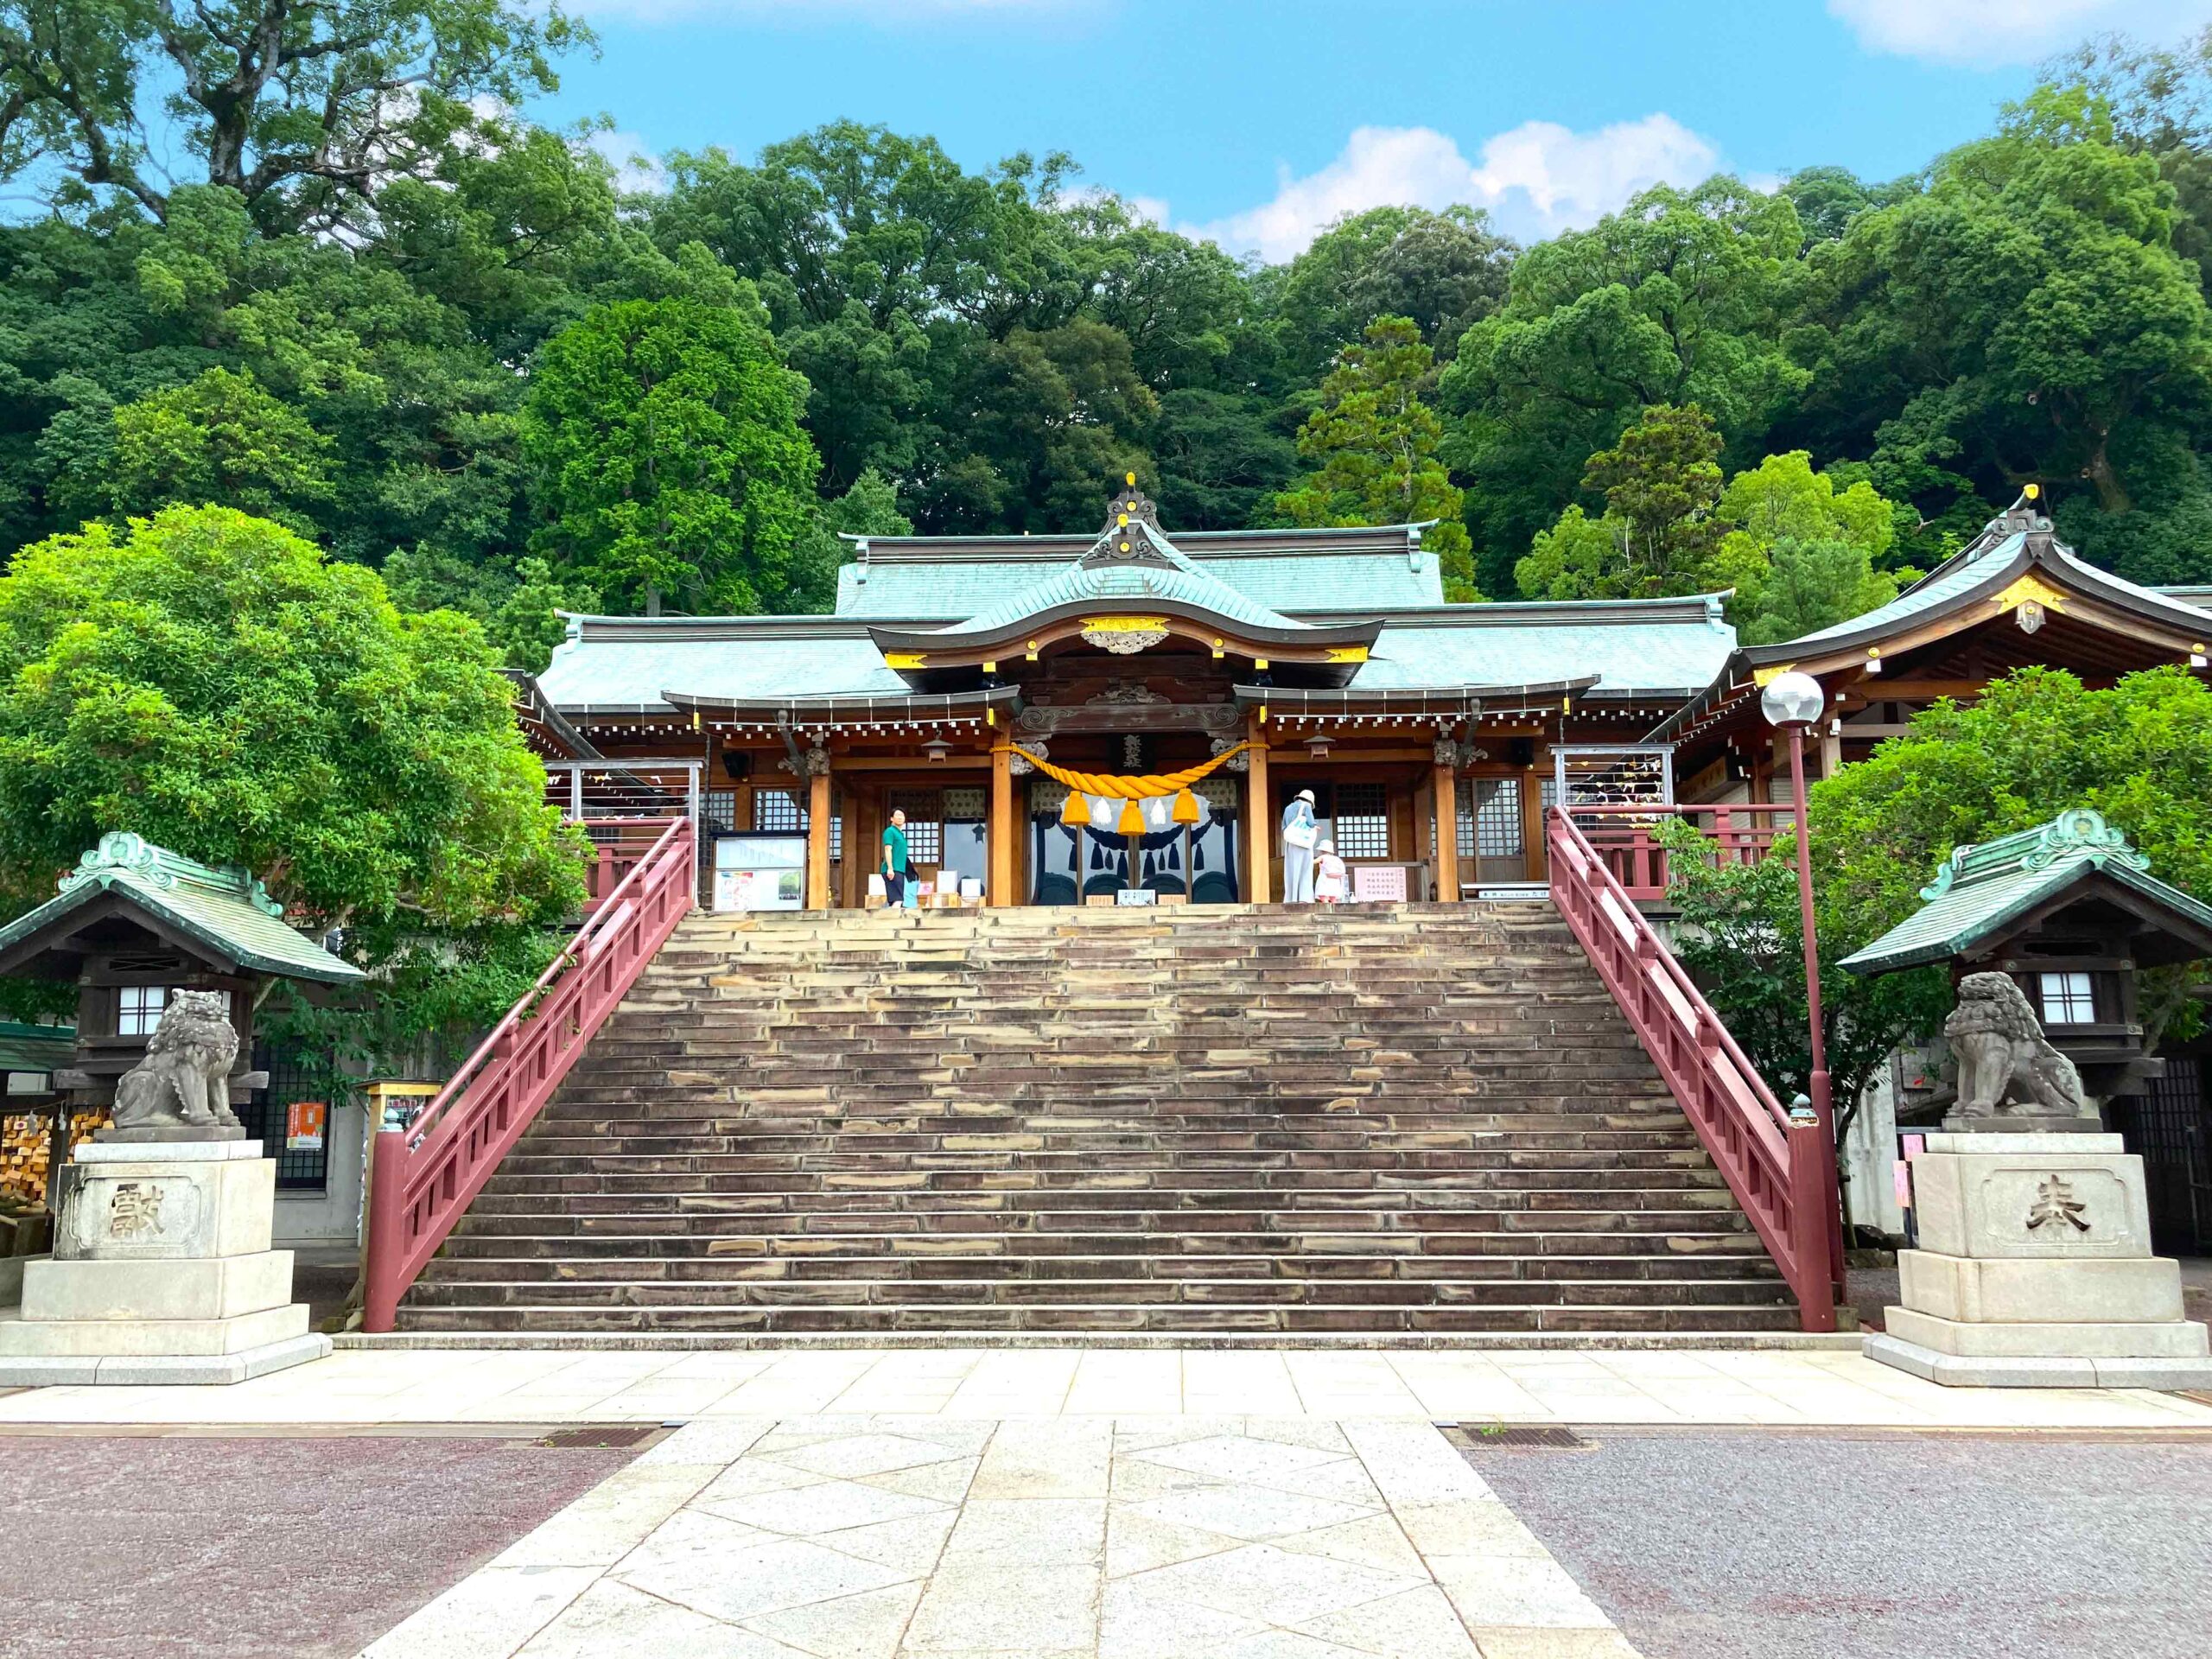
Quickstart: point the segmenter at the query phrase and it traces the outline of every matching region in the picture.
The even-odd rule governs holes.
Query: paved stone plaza
[[[344,1350],[318,1363],[226,1389],[56,1388],[0,1397],[0,1423],[394,1423],[678,1422],[705,1415],[785,1416],[827,1414],[919,1414],[981,1421],[1020,1416],[1239,1415],[1411,1418],[1424,1421],[1602,1422],[2012,1428],[2212,1428],[2212,1408],[2178,1395],[2139,1390],[1947,1389],[1868,1360],[1849,1347],[1770,1350],[1338,1351],[836,1349],[822,1351]]]
[[[518,1653],[537,1659],[641,1651],[760,1659],[809,1655],[1007,1655],[1140,1659],[1205,1655],[1319,1659],[1382,1651],[1418,1659],[1630,1655],[1609,1621],[1431,1427],[1409,1421],[1178,1417],[967,1421],[899,1415],[707,1420],[684,1428],[369,1649],[365,1659],[473,1659]]]
[[[2007,1619],[1976,1655],[2030,1654],[2052,1635],[2087,1658],[2202,1659],[2190,1610],[2212,1607],[2196,1483],[2212,1449],[2212,1402],[2146,1391],[1945,1389],[1834,1348],[1677,1348],[1637,1351],[824,1350],[704,1352],[361,1349],[229,1389],[50,1389],[0,1396],[0,1439],[27,1485],[50,1493],[95,1467],[111,1503],[41,1528],[119,1537],[135,1525],[130,1471],[196,1492],[189,1573],[113,1580],[85,1615],[48,1594],[0,1599],[0,1657],[177,1653],[208,1659],[362,1653],[369,1659],[542,1659],[678,1653],[713,1659],[921,1659],[935,1656],[1427,1659],[1704,1659],[1713,1654],[1896,1659]],[[1587,1446],[1529,1452],[1440,1428],[1457,1423],[1578,1426]],[[550,1451],[545,1436],[590,1423],[647,1428],[643,1450]],[[2156,1589],[2089,1642],[2095,1583]],[[1967,1565],[2002,1557],[2012,1565],[1983,1588]],[[316,1471],[336,1475],[318,1510]]]

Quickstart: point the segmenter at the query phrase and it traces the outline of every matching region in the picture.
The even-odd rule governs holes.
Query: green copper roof
[[[1735,645],[1735,632],[1725,622],[1717,596],[1694,595],[1670,600],[1507,603],[1440,607],[1423,613],[1391,615],[1352,684],[1360,690],[1511,684],[1597,676],[1599,693],[1609,697],[1680,698],[1710,683]]]
[[[2036,828],[1955,850],[1931,884],[1920,891],[1924,906],[1904,923],[1842,961],[1841,967],[1859,974],[1877,974],[1942,961],[1964,953],[2012,921],[2090,874],[2101,874],[2158,903],[2206,932],[2212,932],[2212,909],[2148,874],[2149,861],[2092,809],[2076,807]]]
[[[0,930],[0,952],[59,922],[108,893],[121,893],[159,919],[240,968],[276,976],[335,982],[360,979],[362,972],[284,924],[283,907],[270,897],[258,880],[241,870],[211,868],[149,843],[132,833],[111,832],[60,881],[58,896]]]
[[[1370,614],[1379,609],[1431,607],[1444,602],[1436,556],[1418,545],[1418,525],[1393,525],[1309,531],[1176,532],[1173,543],[1194,565],[1259,605],[1287,615]],[[839,569],[836,615],[880,621],[963,620],[1079,558],[1096,539],[1084,536],[855,538],[855,557]]]
[[[34,1025],[0,1020],[0,1072],[47,1073],[70,1066],[75,1049],[74,1027]]]
[[[1097,602],[1118,604],[1179,603],[1211,613],[1229,621],[1263,629],[1297,630],[1309,627],[1253,601],[1190,559],[1158,529],[1139,518],[1109,527],[1075,561],[1007,595],[954,626],[933,632],[932,637],[952,641],[966,636],[990,636],[1062,606]]]
[[[1384,627],[1351,683],[1370,690],[1527,683],[1597,676],[1605,697],[1681,697],[1713,680],[1736,644],[1715,595],[1668,600],[1439,605],[1384,613]],[[640,710],[668,711],[663,692],[736,700],[830,695],[905,697],[912,690],[884,661],[864,624],[846,617],[722,619],[574,619],[574,637],[558,648],[537,682],[544,698],[573,717]]]

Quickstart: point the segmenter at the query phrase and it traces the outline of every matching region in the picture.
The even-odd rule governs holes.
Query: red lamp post
[[[1843,1244],[1832,1083],[1827,1064],[1809,850],[1809,824],[1802,742],[1807,728],[1826,711],[1826,693],[1817,680],[1802,672],[1784,672],[1769,683],[1762,693],[1762,711],[1768,721],[1786,734],[1789,749],[1796,875],[1800,899],[1803,960],[1808,1000],[1811,1068],[1808,1082],[1811,1107],[1820,1126],[1827,1194],[1832,1205],[1828,1227],[1831,1275],[1840,1299],[1844,1287]]]

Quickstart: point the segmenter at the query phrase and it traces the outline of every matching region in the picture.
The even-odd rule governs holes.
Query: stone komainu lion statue
[[[113,1110],[113,1127],[119,1130],[178,1126],[240,1127],[230,1107],[228,1077],[238,1049],[238,1038],[228,1018],[229,998],[222,992],[183,990],[173,993],[148,1044],[145,1059],[118,1080]]]
[[[1959,983],[1957,1005],[1942,1028],[1957,1062],[1957,1116],[1972,1118],[2004,1115],[2007,1108],[2034,1107],[2044,1114],[2069,1117],[2092,1115],[2075,1066],[2048,1042],[2031,1006],[2015,982],[2006,974],[1987,971],[1967,975]]]

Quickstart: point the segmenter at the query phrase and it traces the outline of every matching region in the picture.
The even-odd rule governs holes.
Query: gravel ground
[[[1649,1659],[2207,1659],[2212,1637],[2212,1437],[2139,1440],[1738,1431],[1630,1433],[1598,1427],[1592,1451],[1469,1451],[1466,1458]]]
[[[634,1450],[536,1448],[528,1440],[423,1437],[157,1438],[0,1435],[0,1483],[12,1491],[10,1560],[0,1586],[0,1659],[340,1659],[358,1649],[628,1461]]]

